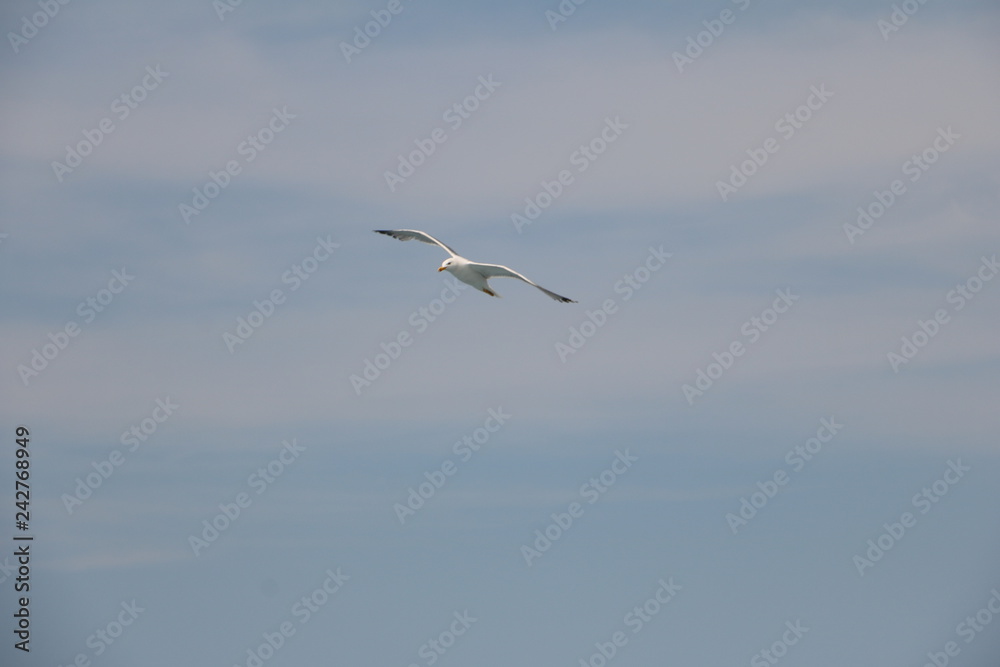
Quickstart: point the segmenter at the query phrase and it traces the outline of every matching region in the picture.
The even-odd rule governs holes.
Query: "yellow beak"
[[[440,267],[436,270],[439,272],[445,270],[445,267]]]

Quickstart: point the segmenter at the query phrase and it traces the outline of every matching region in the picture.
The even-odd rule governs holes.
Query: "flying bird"
[[[506,277],[519,279],[537,288],[553,299],[565,303],[578,303],[573,300],[546,289],[506,266],[473,262],[462,257],[449,247],[423,231],[405,230],[372,230],[378,233],[386,235],[402,241],[416,240],[425,243],[439,246],[449,253],[450,257],[443,262],[438,271],[448,271],[459,280],[493,297],[500,297],[487,283],[490,278]]]

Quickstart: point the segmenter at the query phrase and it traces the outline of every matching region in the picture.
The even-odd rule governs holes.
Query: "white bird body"
[[[506,266],[473,262],[459,255],[452,249],[428,234],[417,230],[373,230],[377,233],[384,234],[403,241],[415,240],[441,247],[451,256],[443,262],[438,271],[447,270],[459,280],[491,296],[500,297],[489,285],[488,280],[495,277],[509,277],[521,280],[537,288],[553,299],[565,303],[575,303],[577,302],[546,289]]]

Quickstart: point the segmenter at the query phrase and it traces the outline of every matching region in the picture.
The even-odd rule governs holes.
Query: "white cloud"
[[[972,26],[912,25],[905,37],[886,44],[867,21],[837,22],[819,16],[795,24],[794,34],[743,31],[725,35],[694,65],[679,75],[669,55],[678,46],[619,28],[518,44],[461,42],[434,48],[373,44],[363,60],[348,65],[338,58],[339,35],[299,43],[280,53],[238,32],[197,33],[171,44],[154,59],[108,73],[92,72],[87,94],[66,96],[80,70],[45,71],[40,85],[6,104],[10,122],[2,139],[9,153],[47,163],[104,113],[109,101],[132,86],[143,65],[159,63],[172,75],[92,156],[79,175],[123,174],[179,182],[179,197],[232,157],[245,135],[262,127],[273,107],[285,105],[298,116],[289,131],[239,177],[246,185],[261,181],[342,194],[423,216],[446,209],[452,216],[505,213],[566,165],[573,150],[597,134],[606,116],[620,116],[630,129],[558,202],[563,211],[660,206],[687,201],[718,201],[715,183],[774,131],[775,121],[804,102],[812,85],[825,85],[834,95],[736,197],[742,198],[809,191],[834,185],[877,182],[933,139],[937,127],[951,125],[963,136],[955,158],[995,150],[999,137],[992,111],[999,103],[995,88],[968,84],[991,78],[995,48],[989,35]],[[396,194],[389,194],[382,172],[396,165],[396,157],[443,123],[441,112],[473,91],[478,76],[492,74],[503,85]],[[435,72],[435,77],[413,76],[413,72]]]

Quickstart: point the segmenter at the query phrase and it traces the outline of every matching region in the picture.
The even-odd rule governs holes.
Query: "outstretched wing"
[[[539,289],[551,298],[563,303],[578,303],[573,300],[555,293],[538,285],[524,276],[516,272],[505,266],[489,264],[470,263],[469,266],[487,278],[498,277],[506,277],[515,278],[525,282]]]
[[[454,258],[459,254],[443,243],[426,233],[418,230],[404,230],[373,230],[374,232],[387,235],[402,241],[416,240],[425,243],[439,246],[445,250]]]

